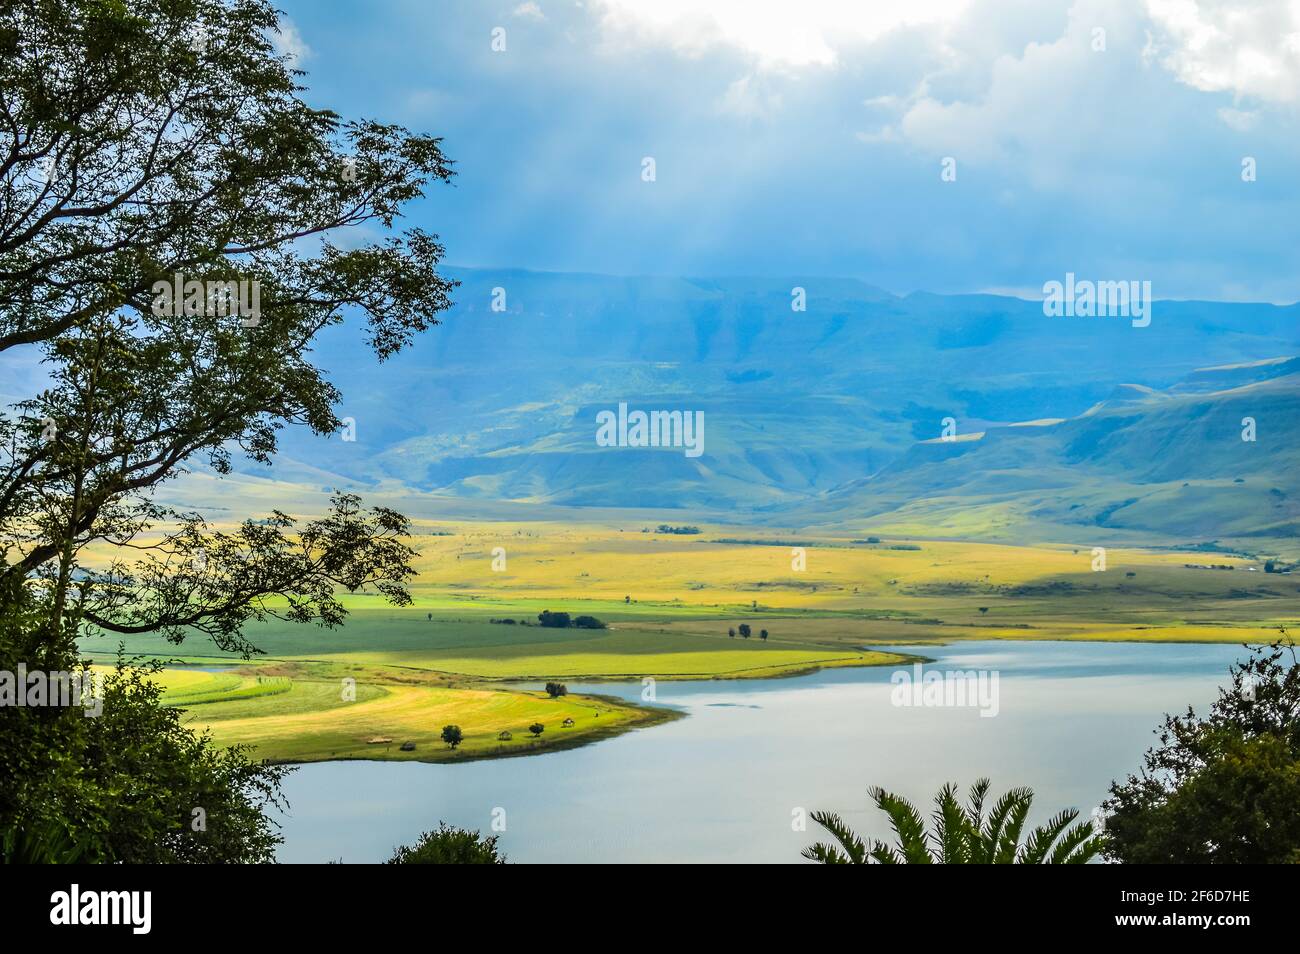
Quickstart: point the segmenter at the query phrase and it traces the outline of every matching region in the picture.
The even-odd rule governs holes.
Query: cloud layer
[[[1300,299],[1300,263],[1292,224],[1300,215],[1295,182],[1299,2],[1224,3],[1152,0],[1144,7],[1119,0],[941,0],[919,4],[686,2],[682,0],[541,0],[472,4],[391,0],[371,6],[363,19],[299,0],[284,3],[309,49],[311,97],[346,114],[376,116],[442,135],[460,170],[457,188],[431,197],[413,216],[440,233],[457,263],[638,274],[844,274],[897,290],[1033,289],[1068,270],[1084,276],[1152,280],[1157,296]],[[654,181],[641,177],[645,157],[656,160]],[[1241,178],[1247,158],[1258,172],[1254,182]],[[493,52],[492,35],[503,30],[505,51]]]

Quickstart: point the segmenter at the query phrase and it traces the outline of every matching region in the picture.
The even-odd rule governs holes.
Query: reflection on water
[[[690,717],[576,749],[537,756],[446,765],[345,762],[302,766],[288,780],[282,861],[377,862],[439,821],[488,831],[495,808],[506,810],[502,846],[511,861],[700,861],[789,862],[820,833],[793,830],[798,810],[834,809],[863,834],[888,837],[880,814],[866,805],[866,789],[876,783],[925,804],[946,780],[965,786],[983,774],[992,777],[995,791],[1026,784],[1036,791],[1037,822],[1064,806],[1078,807],[1086,817],[1104,796],[1110,780],[1134,770],[1163,713],[1208,705],[1231,662],[1246,653],[1239,645],[992,642],[901,648],[936,658],[925,670],[997,670],[1000,697],[997,717],[981,719],[978,708],[895,707],[891,701],[893,667],[840,669],[791,679],[693,682],[659,681],[656,702],[686,709]],[[568,684],[572,692],[595,692],[639,701],[641,682]]]

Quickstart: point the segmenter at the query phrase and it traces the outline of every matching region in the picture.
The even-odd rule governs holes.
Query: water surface
[[[300,767],[285,783],[291,809],[282,819],[286,841],[278,856],[284,862],[378,862],[440,821],[490,832],[494,816],[506,820],[500,844],[513,862],[791,862],[820,834],[813,822],[800,832],[799,818],[809,809],[835,809],[863,834],[887,836],[881,814],[867,805],[866,789],[878,784],[927,806],[935,791],[949,779],[964,787],[982,774],[992,777],[995,791],[1026,784],[1036,791],[1037,821],[1066,806],[1088,813],[1104,798],[1110,780],[1135,770],[1163,713],[1208,705],[1232,662],[1247,653],[1241,646],[983,641],[943,646],[898,647],[936,659],[925,670],[984,670],[998,673],[998,714],[990,719],[973,707],[898,707],[891,703],[893,667],[841,669],[786,679],[657,683],[655,703],[682,708],[689,717],[576,749],[535,756],[447,765],[375,762],[322,763]],[[570,690],[641,699],[641,683],[568,684]]]

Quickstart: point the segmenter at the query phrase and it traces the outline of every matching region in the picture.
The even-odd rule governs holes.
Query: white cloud
[[[1013,163],[1023,179],[1039,186],[1067,184],[1077,161],[1093,162],[1092,144],[1103,142],[1129,123],[1136,107],[1129,52],[1136,47],[1141,27],[1118,0],[1079,0],[1070,11],[1062,32],[1051,42],[1031,41],[1021,49],[993,55],[984,86],[962,90],[962,96],[938,96],[929,86],[942,78],[942,71],[926,78],[914,94],[898,99],[898,113],[881,127],[858,137],[865,142],[902,139],[935,156],[952,156],[963,162]],[[948,32],[945,42],[954,49],[957,64],[965,59],[961,51],[976,43],[991,46],[983,24],[973,19]],[[1094,29],[1105,23],[1108,43],[1105,51],[1094,48]],[[889,99],[880,97],[867,104],[888,114]],[[1103,110],[1094,106],[1102,102],[1110,104]]]
[[[527,2],[522,3],[515,7],[512,12],[512,17],[524,19],[545,20],[545,14],[537,3],[532,0],[527,0]]]
[[[1224,124],[1239,132],[1246,132],[1254,128],[1259,117],[1257,113],[1249,111],[1245,111],[1227,107],[1222,107],[1217,111],[1217,115]]]
[[[303,39],[295,24],[286,16],[281,15],[278,25],[278,29],[270,34],[271,43],[278,54],[289,57],[289,65],[295,67],[312,55],[312,51]]]
[[[1252,97],[1271,102],[1293,102],[1300,98],[1300,0],[1147,0],[1148,13],[1159,34],[1152,43],[1161,63],[1186,84],[1204,92],[1230,92],[1239,97]]]
[[[754,57],[764,67],[833,66],[838,60],[838,50],[846,45],[874,40],[895,28],[952,22],[969,4],[969,0],[909,0],[905,2],[869,2],[865,0],[804,0],[798,4],[782,0],[712,0],[706,5],[694,0],[593,0],[606,28],[613,33],[666,44],[686,55],[698,55],[718,45],[730,46]]]
[[[782,99],[780,93],[767,89],[761,77],[755,74],[748,74],[737,79],[730,84],[720,100],[718,106],[720,112],[751,119],[769,117],[781,107]]]

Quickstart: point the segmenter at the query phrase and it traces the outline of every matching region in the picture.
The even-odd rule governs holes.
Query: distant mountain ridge
[[[444,324],[421,337],[410,351],[381,366],[345,334],[323,340],[317,357],[345,394],[339,412],[357,423],[354,443],[287,433],[274,476],[323,484],[333,479],[365,486],[394,485],[467,497],[585,506],[723,510],[744,519],[859,519],[925,496],[969,497],[998,486],[1023,496],[1108,481],[1128,488],[1191,479],[1261,481],[1290,494],[1298,464],[1294,441],[1280,437],[1296,419],[1300,305],[1155,301],[1150,328],[1134,328],[1124,319],[1046,317],[1039,302],[989,295],[892,294],[855,280],[794,276],[782,278],[631,278],[502,270],[448,269],[461,284]],[[636,408],[703,411],[705,453],[692,460],[678,449],[597,447],[596,415],[623,402]],[[1223,507],[1224,526],[1241,533],[1284,532],[1294,520],[1261,511],[1256,520],[1235,503]],[[1140,501],[1109,510],[1104,520],[1167,531],[1170,522],[1145,516]],[[984,432],[981,440],[936,443],[949,417],[963,436]],[[1239,434],[1242,416],[1258,419],[1258,439],[1244,451]],[[1197,529],[1213,529],[1215,506],[1198,504]],[[1127,488],[1120,499],[1086,503],[1093,516],[1134,495]],[[807,311],[791,309],[802,288]]]

